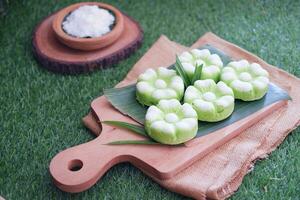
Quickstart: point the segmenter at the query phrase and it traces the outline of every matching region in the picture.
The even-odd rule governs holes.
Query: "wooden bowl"
[[[107,46],[111,44],[117,40],[122,33],[124,28],[124,21],[123,14],[119,10],[112,6],[107,4],[95,2],[83,2],[81,3],[73,4],[59,11],[56,15],[52,23],[52,27],[58,40],[69,47],[76,49],[88,51],[102,48]],[[89,38],[81,38],[72,36],[68,34],[64,31],[62,27],[62,23],[67,15],[76,9],[85,5],[95,5],[108,10],[114,14],[115,18],[115,24],[110,32],[104,35],[99,37]]]

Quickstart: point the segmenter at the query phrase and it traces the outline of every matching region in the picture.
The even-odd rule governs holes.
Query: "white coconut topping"
[[[178,116],[174,113],[168,113],[167,115],[166,113],[165,120],[170,123],[174,123],[178,121],[179,120]]]
[[[239,76],[239,78],[240,80],[248,82],[252,80],[252,77],[250,73],[246,72],[242,72]]]
[[[176,98],[177,96],[176,91],[172,89],[164,88],[166,89],[158,89],[154,90],[152,94],[153,98],[158,99],[156,100],[165,99],[169,99]]]
[[[210,74],[212,75],[220,72],[220,68],[214,65],[212,65],[210,66],[204,67],[202,71],[203,73]]]
[[[177,82],[181,83],[182,82],[183,84],[183,81],[181,77],[176,75],[177,76],[172,77],[171,82]]]
[[[219,92],[221,92],[224,96],[225,94],[232,95],[233,95],[233,93],[232,89],[227,86],[224,82],[221,81],[217,83],[217,85]]]
[[[235,70],[240,72],[245,71],[247,70],[249,66],[249,62],[245,60],[242,60],[238,61],[234,61],[228,64],[228,65],[233,67]]]
[[[256,88],[260,90],[262,90],[266,89],[268,85],[267,84],[263,82],[258,80],[254,80],[252,83],[252,85]]]
[[[220,107],[226,108],[230,106],[234,102],[234,98],[233,97],[228,95],[229,96],[224,96],[215,101],[215,102],[217,106],[222,106]]]
[[[202,50],[197,49],[193,49],[192,48],[191,53],[195,58],[201,58],[202,54]]]
[[[194,86],[199,89],[209,88],[211,86],[215,84],[215,82],[211,79],[208,79],[204,80],[199,80],[194,83]]]
[[[195,70],[195,66],[190,63],[182,63],[183,69],[189,74],[193,74]]]
[[[157,77],[157,75],[155,71],[155,69],[154,71],[151,67],[151,69],[148,69],[143,73],[139,75],[138,80],[149,81]]]
[[[145,94],[149,94],[153,92],[154,90],[154,89],[148,82],[140,81],[142,82],[138,82],[137,85],[137,90],[141,93]]]
[[[191,50],[191,52],[193,55],[194,56],[197,58],[203,58],[201,59],[206,58],[209,56],[210,56],[210,51],[207,49],[200,50],[196,49],[192,49],[194,50]]]
[[[206,111],[213,111],[215,108],[213,104],[213,103],[205,101],[198,99],[197,99],[193,102],[196,107],[200,110],[205,112]]]
[[[216,95],[214,93],[210,92],[207,92],[203,94],[203,99],[207,101],[214,101],[216,99]]]
[[[171,79],[170,88],[172,88],[178,92],[183,91],[184,89],[184,84],[182,78],[178,76],[176,76]]]
[[[161,79],[159,79],[155,81],[155,87],[161,89],[166,88],[167,87],[167,83],[163,80]]]
[[[158,105],[158,107],[165,111],[176,110],[181,106],[181,105],[179,101],[175,99],[170,99],[172,100],[161,100]]]
[[[239,62],[237,61],[233,61],[229,63],[228,66],[233,68],[235,68],[233,69],[238,68],[239,64]],[[224,67],[224,69],[225,69],[225,68]]]
[[[196,112],[192,107],[190,104],[186,103],[184,103],[182,107],[182,112],[183,110],[184,117],[189,118],[193,118],[197,117],[197,113]]]
[[[217,66],[222,67],[223,65],[223,63],[220,58],[217,54],[213,54],[211,55],[210,55],[208,59],[209,59],[212,64]]]
[[[186,89],[185,94],[185,101],[189,102],[195,99],[200,98],[200,95],[198,90],[193,86],[190,86]]]
[[[264,69],[258,64],[257,63],[253,63],[250,65],[250,69],[252,72],[253,73],[258,76],[267,76],[267,77],[269,76],[268,72]]]
[[[238,91],[243,92],[248,92],[252,90],[253,89],[252,84],[248,82],[244,82],[239,80],[233,80],[235,81],[231,82],[231,86]]]
[[[175,125],[178,129],[188,131],[194,128],[197,124],[197,119],[195,118],[185,118],[187,119],[183,119],[175,124]]]
[[[168,98],[169,99],[174,98],[174,101],[176,99],[177,95],[176,91],[172,89],[165,89],[166,94]]]
[[[163,119],[162,115],[163,117],[163,112],[155,106],[150,106],[146,114],[145,119],[148,121],[152,123],[153,122],[158,120],[162,120]]]
[[[62,28],[70,35],[77,37],[98,37],[103,35],[111,31],[110,27],[115,21],[115,17],[108,10],[97,7],[99,6],[93,5],[86,5],[80,7],[72,12],[69,16],[67,16],[65,20],[62,24]]]
[[[193,56],[188,52],[183,52],[180,56],[179,58],[181,62],[189,62],[193,60]]]
[[[161,121],[157,121],[153,123],[152,122],[151,128],[152,130],[156,130],[163,133],[164,134],[176,135],[175,134],[175,129],[174,125],[173,125],[162,120]]]
[[[230,82],[236,79],[237,79],[235,72],[226,72],[221,74],[221,78],[222,80]]]
[[[153,98],[158,99],[163,99],[168,98],[168,97],[164,89],[156,89],[152,94]]]
[[[250,69],[253,73],[254,72],[260,69],[262,67],[257,63],[253,63],[250,65]]]
[[[158,71],[158,76],[161,77],[165,78],[168,77],[174,76],[176,75],[176,71],[175,70],[171,70],[164,67],[159,67],[157,73]]]
[[[222,70],[223,73],[232,72],[232,73],[236,73],[234,68],[230,67],[224,67]]]

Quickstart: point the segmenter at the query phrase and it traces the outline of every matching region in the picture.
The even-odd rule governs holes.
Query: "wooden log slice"
[[[56,13],[54,13],[43,20],[36,28],[33,33],[32,44],[33,54],[42,67],[54,72],[66,74],[77,74],[92,71],[99,68],[106,68],[111,66],[119,61],[128,57],[136,50],[140,47],[143,39],[143,31],[137,22],[130,17],[124,14],[124,29],[120,37],[112,45],[98,50],[88,51],[83,51],[70,48],[58,41],[52,28],[52,22]]]

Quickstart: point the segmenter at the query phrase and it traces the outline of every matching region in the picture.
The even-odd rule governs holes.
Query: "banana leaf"
[[[278,101],[291,99],[289,95],[286,91],[274,84],[270,83],[268,92],[262,99],[254,101],[247,102],[239,100],[235,100],[235,106],[234,111],[230,117],[222,121],[218,122],[199,122],[198,132],[196,137],[200,137],[208,134],[222,128],[227,126],[252,114],[267,106],[272,104]],[[104,90],[104,94],[112,105],[123,114],[127,115],[139,123],[143,124],[145,119],[145,115],[148,107],[140,104],[138,102],[136,99],[136,88],[135,84],[120,88],[113,88]],[[200,49],[209,49],[213,53],[218,54],[221,58],[224,64],[225,65],[231,61],[231,58],[219,50],[210,45],[206,45],[199,48]],[[174,68],[174,65],[171,65],[170,68]]]

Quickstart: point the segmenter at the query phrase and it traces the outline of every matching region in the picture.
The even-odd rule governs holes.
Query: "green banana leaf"
[[[222,121],[218,122],[199,122],[198,132],[196,137],[200,137],[208,134],[222,128],[227,126],[252,114],[269,105],[281,100],[289,100],[291,99],[289,95],[286,91],[274,84],[270,83],[268,92],[262,99],[254,101],[247,102],[239,100],[235,100],[235,107],[234,111],[230,117]],[[120,88],[113,88],[104,90],[104,94],[112,105],[122,113],[130,117],[143,125],[145,119],[145,115],[148,107],[140,104],[138,102],[136,99],[136,88],[135,84]],[[210,45],[206,45],[199,48],[200,49],[209,49],[213,53],[218,54],[221,58],[224,64],[225,65],[231,61],[231,58],[219,50]],[[170,68],[174,68],[173,64]]]

